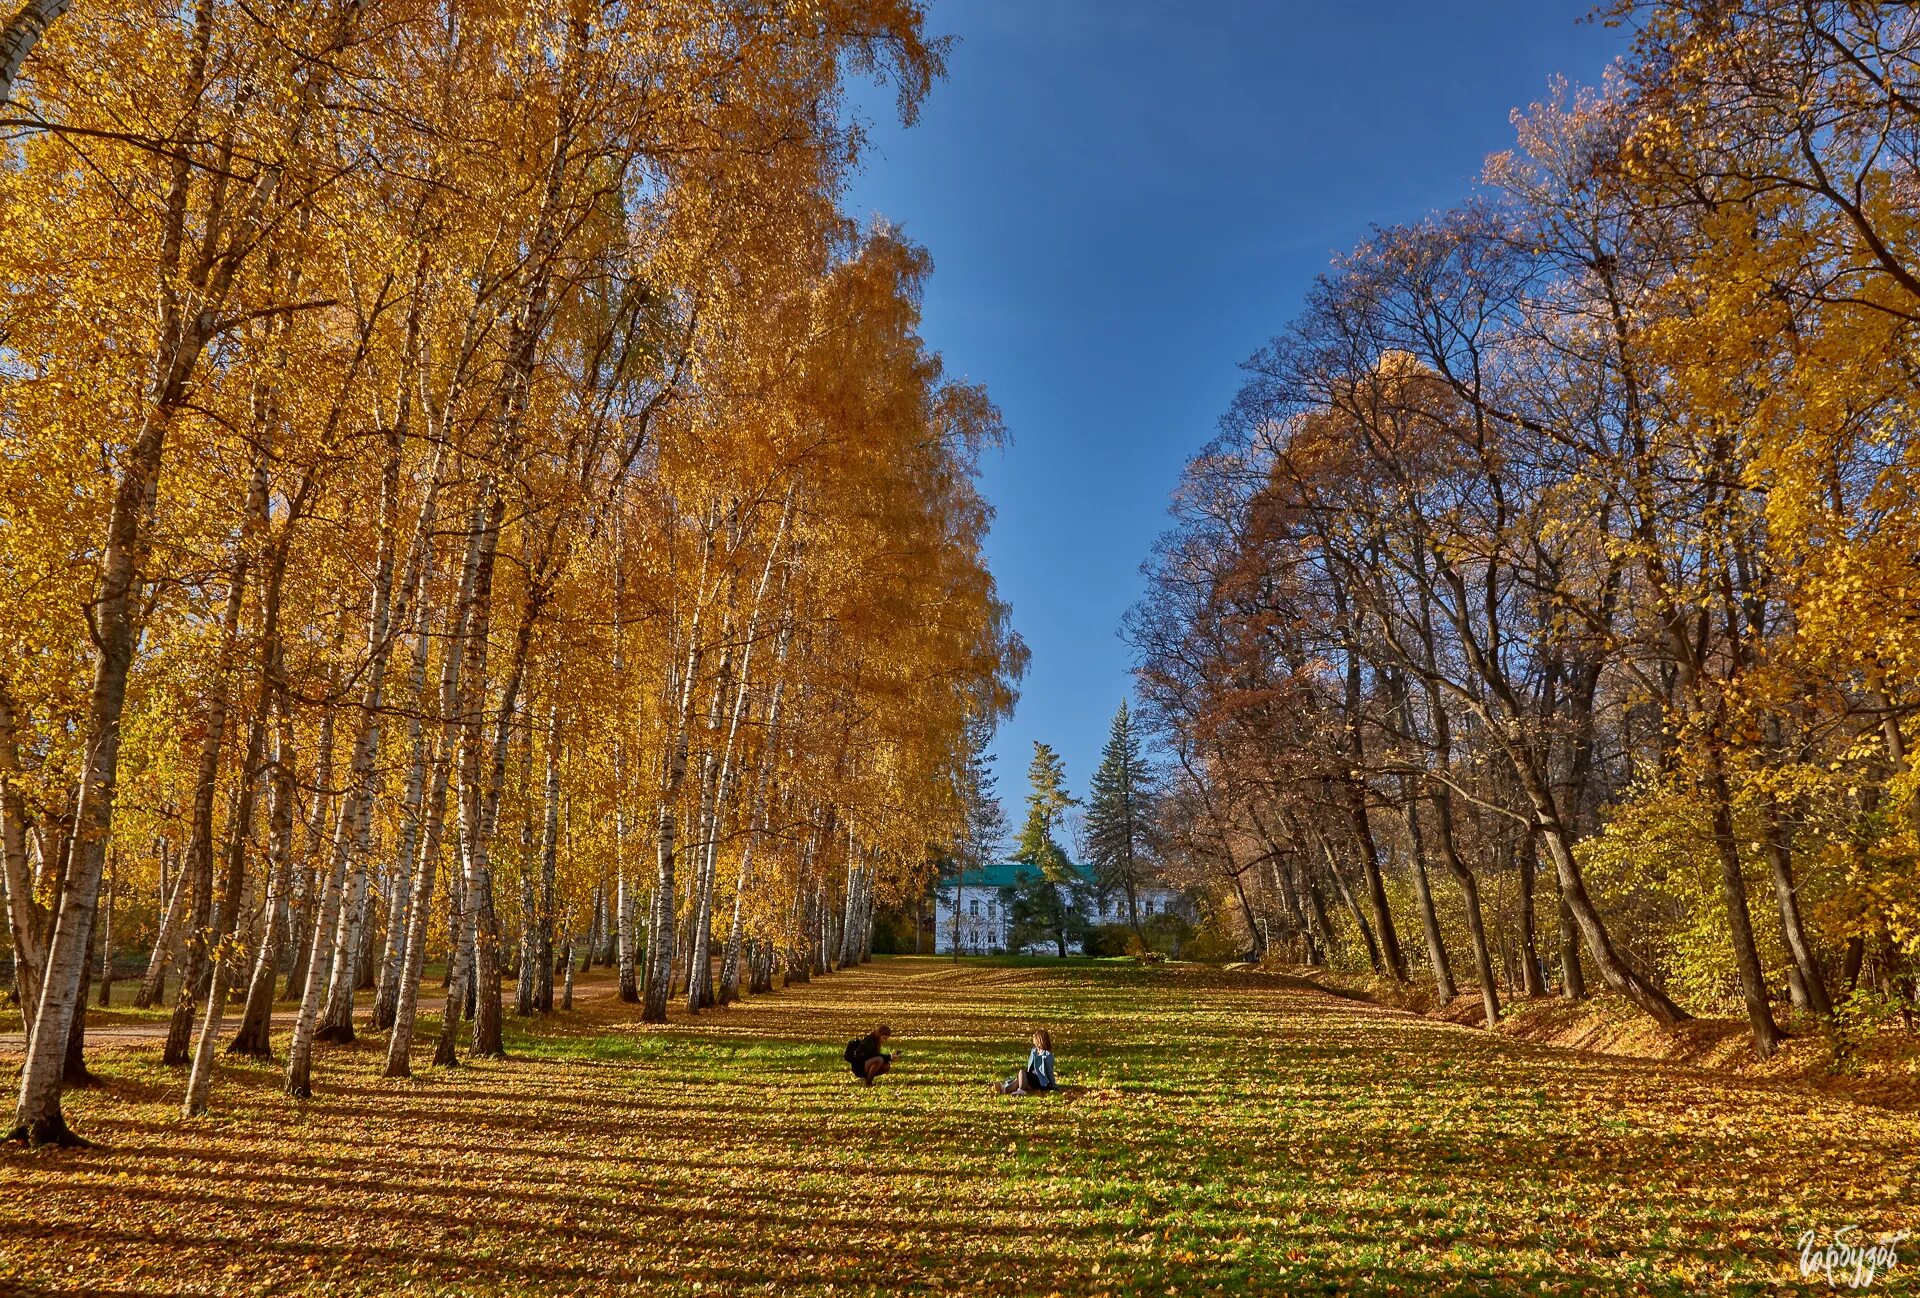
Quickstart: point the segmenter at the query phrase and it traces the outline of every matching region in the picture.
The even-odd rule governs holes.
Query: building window
[[[971,914],[977,919],[981,914],[981,905],[980,900],[976,899],[971,902]]]

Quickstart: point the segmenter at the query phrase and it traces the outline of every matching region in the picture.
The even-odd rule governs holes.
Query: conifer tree
[[[1067,790],[1064,764],[1058,753],[1045,743],[1036,741],[1029,769],[1030,790],[1027,799],[1027,815],[1019,837],[1016,859],[1039,868],[1044,876],[1053,882],[1070,882],[1071,862],[1055,837],[1055,830],[1068,808],[1079,803]]]
[[[1123,700],[1113,719],[1108,740],[1090,786],[1085,825],[1086,849],[1096,888],[1103,898],[1118,892],[1126,899],[1129,925],[1139,934],[1138,891],[1145,880],[1152,854],[1152,773],[1144,758],[1127,702]]]

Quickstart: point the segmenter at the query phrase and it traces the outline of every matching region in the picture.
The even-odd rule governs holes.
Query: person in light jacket
[[[1032,1036],[1032,1046],[1027,1063],[1011,1077],[996,1086],[1001,1094],[1030,1094],[1051,1091],[1056,1085],[1055,1064],[1050,1034],[1045,1030],[1038,1030]]]

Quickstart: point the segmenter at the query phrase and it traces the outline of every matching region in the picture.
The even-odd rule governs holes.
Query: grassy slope
[[[68,1154],[0,1153],[0,1293],[22,1280],[34,1291],[599,1292],[637,1284],[652,1294],[900,1291],[1017,1293],[1774,1292],[1798,1280],[1793,1236],[1804,1228],[1920,1226],[1920,1123],[1831,1096],[1656,1064],[1561,1052],[1236,975],[1189,967],[893,959],[664,1029],[644,1029],[608,999],[509,1040],[515,1057],[398,1084],[379,1080],[376,1047],[323,1051],[314,1101],[298,1106],[276,1094],[277,1070],[236,1064],[220,1076],[214,1118],[185,1124],[173,1117],[181,1083],[143,1046],[101,1056],[108,1089],[69,1097],[75,1125],[108,1148]],[[988,1081],[1022,1061],[1028,1030],[1052,1027],[1064,1080],[1085,1086],[1077,1094],[1021,1101],[989,1095]],[[901,1066],[871,1092],[855,1085],[838,1062],[839,1045],[883,1017],[896,1029]],[[1899,1291],[1916,1273],[1909,1259],[1878,1291]]]

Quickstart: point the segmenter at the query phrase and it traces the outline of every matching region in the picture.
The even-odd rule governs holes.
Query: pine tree
[[[1096,888],[1103,898],[1119,891],[1126,899],[1129,924],[1139,935],[1138,894],[1151,860],[1153,832],[1149,810],[1152,804],[1152,774],[1143,757],[1127,703],[1123,700],[1113,719],[1110,735],[1090,787],[1085,826],[1085,842]]]
[[[1054,832],[1067,808],[1079,804],[1067,791],[1063,760],[1049,745],[1036,741],[1029,769],[1030,790],[1027,799],[1027,815],[1019,837],[1016,859],[1039,868],[1046,878],[1054,882],[1071,882],[1071,862],[1055,837]]]
[[[1072,892],[1077,882],[1070,859],[1055,837],[1055,830],[1068,808],[1078,803],[1067,791],[1063,759],[1049,745],[1036,741],[1030,767],[1026,818],[1020,834],[1015,859],[1036,869],[1036,875],[1023,879],[1011,901],[1015,932],[1009,946],[1016,951],[1039,936],[1054,942],[1061,957],[1067,956],[1073,918]]]
[[[1037,942],[1053,943],[1061,959],[1069,955],[1069,945],[1080,938],[1082,929],[1077,912],[1063,892],[1062,886],[1042,873],[1029,873],[1022,876],[1017,884],[1003,893],[1003,900],[1011,919],[1008,949],[1016,953]]]
[[[994,862],[1001,854],[1009,825],[1005,810],[997,795],[997,774],[993,769],[994,755],[986,751],[983,741],[971,741],[972,750],[962,773],[965,826],[965,840],[960,846],[961,863],[965,869],[980,869]]]
[[[961,918],[965,902],[965,886],[968,873],[981,871],[1000,855],[1008,827],[1007,817],[996,792],[997,776],[993,769],[994,755],[986,750],[987,733],[977,726],[968,728],[969,755],[958,776],[964,820],[961,839],[954,846],[952,861],[955,872],[955,898],[951,931],[953,957],[958,960],[961,944]]]

